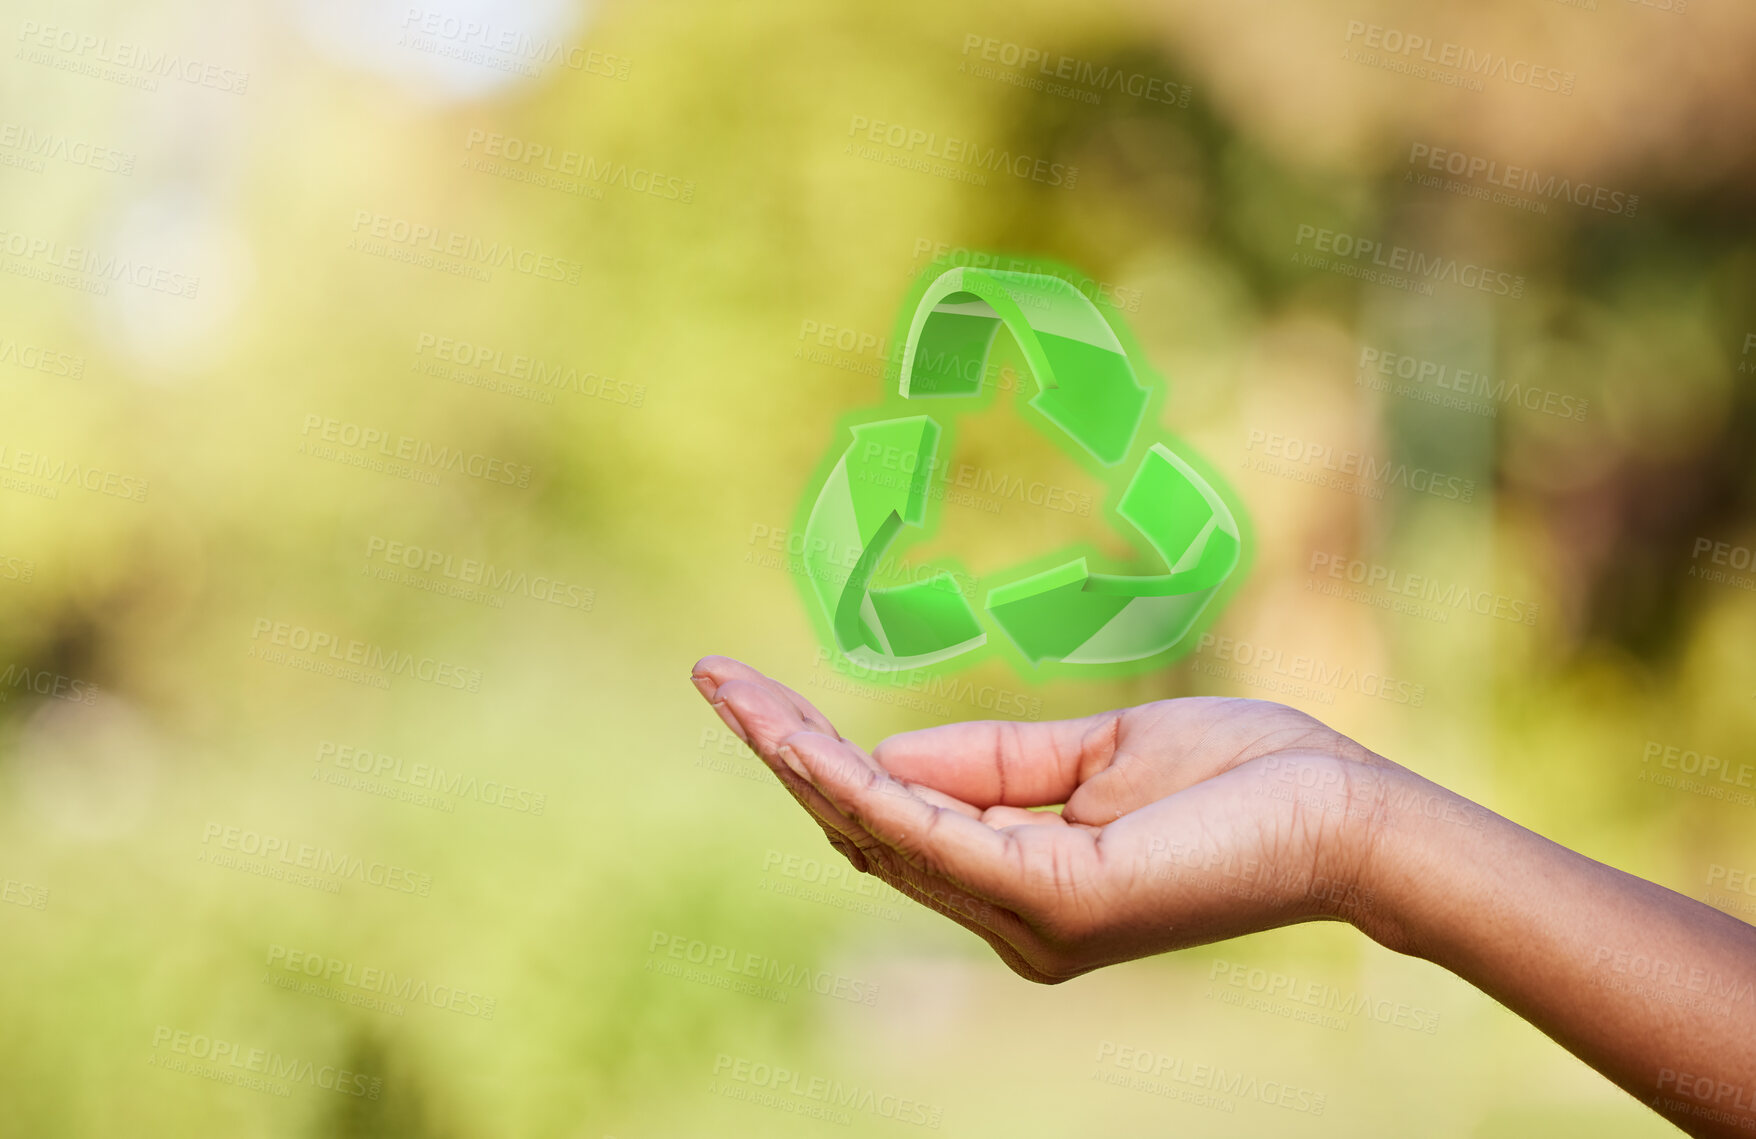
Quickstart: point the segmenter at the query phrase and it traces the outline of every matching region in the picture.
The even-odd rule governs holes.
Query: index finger
[[[1013,836],[953,808],[930,804],[878,768],[864,764],[847,743],[808,731],[789,736],[780,746],[784,760],[788,754],[809,774],[812,785],[846,818],[902,857],[906,863],[923,873],[948,879],[987,900],[1008,908],[1027,903],[1022,892],[1017,848]]]
[[[714,700],[716,690],[733,681],[744,681],[767,688],[795,709],[801,718],[814,730],[843,739],[828,719],[808,700],[790,687],[735,659],[717,655],[701,658],[692,668],[692,681],[707,699]]]

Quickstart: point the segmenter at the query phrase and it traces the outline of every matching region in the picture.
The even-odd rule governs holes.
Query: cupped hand
[[[1219,698],[1177,698],[1058,722],[971,721],[894,735],[868,753],[842,737],[818,710],[791,689],[728,657],[706,657],[694,667],[692,680],[727,724],[759,755],[853,865],[981,935],[1013,970],[1032,980],[1051,984],[1115,962],[1307,920],[1358,920],[1371,909],[1371,891],[1362,884],[1380,824],[1385,787],[1404,770],[1293,708],[1265,701]]]

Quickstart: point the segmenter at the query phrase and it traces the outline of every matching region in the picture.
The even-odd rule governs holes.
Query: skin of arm
[[[1355,925],[1389,949],[1427,959],[1469,981],[1540,1029],[1576,1056],[1690,1134],[1704,1136],[1756,1135],[1756,929],[1691,898],[1580,855],[1405,771],[1395,780],[1424,804],[1446,804],[1482,820],[1479,825],[1448,825],[1408,801],[1388,814],[1397,824],[1382,832],[1368,872],[1380,907]]]
[[[1756,929],[1693,900],[1570,851],[1409,771],[1290,707],[1258,700],[1207,698],[1165,700],[1069,721],[955,723],[890,737],[868,753],[841,737],[817,709],[789,688],[734,660],[709,656],[695,666],[691,679],[724,721],[758,754],[852,864],[980,935],[1015,973],[1039,983],[1058,983],[1105,965],[1305,921],[1344,920],[1393,951],[1424,958],[1470,981],[1688,1133],[1701,1136],[1756,1135]]]

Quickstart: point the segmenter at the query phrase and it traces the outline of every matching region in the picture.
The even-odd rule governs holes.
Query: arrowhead
[[[917,416],[858,425],[852,429],[853,440],[843,457],[859,533],[868,544],[894,513],[906,524],[919,525],[925,518],[925,506],[941,430],[931,417]]]
[[[1238,562],[1242,546],[1237,524],[1226,504],[1200,474],[1162,444],[1155,444],[1142,459],[1141,465],[1119,503],[1117,512],[1140,532],[1171,569],[1165,576],[1140,578],[1093,575],[1090,588],[1103,592],[1120,591],[1135,596],[1167,596],[1213,589],[1223,582]]]
[[[1162,445],[1155,445],[1147,454],[1118,506],[1118,513],[1138,530],[1168,564],[1168,574],[1139,577],[1091,574],[1083,558],[993,590],[986,604],[999,626],[1032,663],[1048,659],[1077,664],[1115,663],[1141,659],[1168,650],[1185,636],[1240,559],[1237,524],[1225,504],[1200,475]]]
[[[954,267],[938,277],[924,290],[909,325],[901,367],[901,391],[906,398],[973,396],[981,389],[994,336],[1003,323],[1019,344],[1041,389],[1030,404],[1106,466],[1120,463],[1130,451],[1148,399],[1115,332],[1092,301],[1067,280],[1050,274]]]
[[[906,526],[923,523],[941,429],[930,417],[918,416],[859,425],[852,430],[853,438],[821,490],[805,529],[803,560],[806,575],[830,619],[838,646],[855,662],[881,671],[923,665],[961,653],[986,640],[976,616],[949,573],[893,588],[873,589],[870,582],[889,548]]]
[[[1128,605],[1127,597],[1086,592],[1088,574],[1085,561],[1081,559],[991,591],[987,600],[987,609],[1006,634],[1027,658],[1036,664],[1045,659],[1062,660],[1085,643]]]
[[[1031,406],[1062,429],[1102,463],[1113,466],[1126,458],[1143,417],[1149,392],[1138,384],[1125,353],[1102,346],[1045,333],[1039,337],[1049,374],[1039,377],[1044,387],[1030,402]]]

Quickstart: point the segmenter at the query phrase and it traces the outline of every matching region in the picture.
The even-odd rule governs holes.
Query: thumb
[[[1270,741],[1252,732],[1239,732],[1229,702],[1207,698],[1186,698],[1143,705],[1131,711],[1117,737],[1111,761],[1082,782],[1067,800],[1062,816],[1070,822],[1102,826],[1146,805],[1196,785],[1273,748]]]

